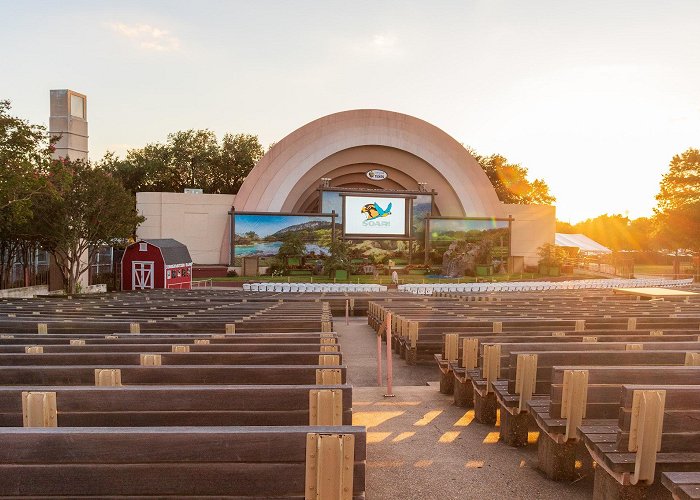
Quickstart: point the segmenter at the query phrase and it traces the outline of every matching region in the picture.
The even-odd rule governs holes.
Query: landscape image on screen
[[[263,261],[276,257],[284,242],[292,235],[302,240],[305,247],[305,257],[321,257],[328,255],[332,237],[332,217],[323,215],[287,215],[265,214],[234,214],[234,257],[238,266],[241,258],[251,256],[260,257]]]
[[[442,265],[442,274],[448,276],[457,276],[505,272],[510,246],[510,226],[508,221],[489,219],[436,219],[428,219],[429,243],[430,248],[428,258],[433,265]]]

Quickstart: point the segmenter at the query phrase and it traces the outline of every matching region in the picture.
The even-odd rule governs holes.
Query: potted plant
[[[538,254],[540,258],[538,263],[539,265],[539,273],[543,275],[558,276],[561,274],[561,267],[566,256],[565,251],[561,248],[549,243],[547,243],[538,248]]]

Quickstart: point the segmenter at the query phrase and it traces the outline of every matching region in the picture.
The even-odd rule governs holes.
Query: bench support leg
[[[417,349],[413,348],[408,348],[408,346],[405,350],[405,355],[406,361],[408,365],[416,365],[417,363]]]
[[[529,413],[512,414],[500,404],[500,439],[507,445],[515,447],[522,447],[528,445],[528,433]]]
[[[598,466],[595,470],[593,496],[594,500],[640,500],[653,499],[670,500],[673,498],[669,490],[664,487],[657,477],[652,485],[647,485],[642,484],[634,485],[622,485],[614,478],[602,467]]]
[[[578,446],[573,442],[569,442],[561,444],[556,442],[548,435],[544,432],[541,432],[538,439],[538,467],[549,479],[557,481],[571,481],[576,478],[575,467],[576,447]]]
[[[448,395],[453,393],[454,387],[454,377],[452,371],[442,372],[441,370],[440,383],[440,390],[439,388],[440,393]]]
[[[495,425],[497,420],[497,401],[494,393],[489,393],[484,396],[480,395],[477,391],[474,391],[474,405],[475,419],[482,424]]]
[[[469,408],[473,407],[473,386],[470,380],[463,382],[456,380],[453,375],[453,386],[454,404],[459,407],[464,407]]]

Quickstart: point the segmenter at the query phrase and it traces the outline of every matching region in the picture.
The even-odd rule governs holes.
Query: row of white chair
[[[605,279],[577,280],[554,282],[517,282],[449,284],[407,284],[398,286],[399,291],[421,295],[431,295],[436,292],[508,292],[554,290],[592,289],[611,288],[669,287],[691,285],[692,279],[669,280],[658,278],[651,279]]]
[[[337,284],[330,283],[326,284],[322,283],[246,283],[242,286],[245,291],[264,292],[286,292],[295,293],[314,292],[318,293],[349,292],[382,292],[387,291],[387,287],[383,285],[373,284]]]

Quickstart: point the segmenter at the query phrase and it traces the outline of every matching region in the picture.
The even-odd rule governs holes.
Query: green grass
[[[635,264],[634,269],[634,274],[651,275],[673,275],[673,265],[657,265]],[[688,274],[692,273],[692,265],[689,263],[682,263],[680,269],[681,274]]]

